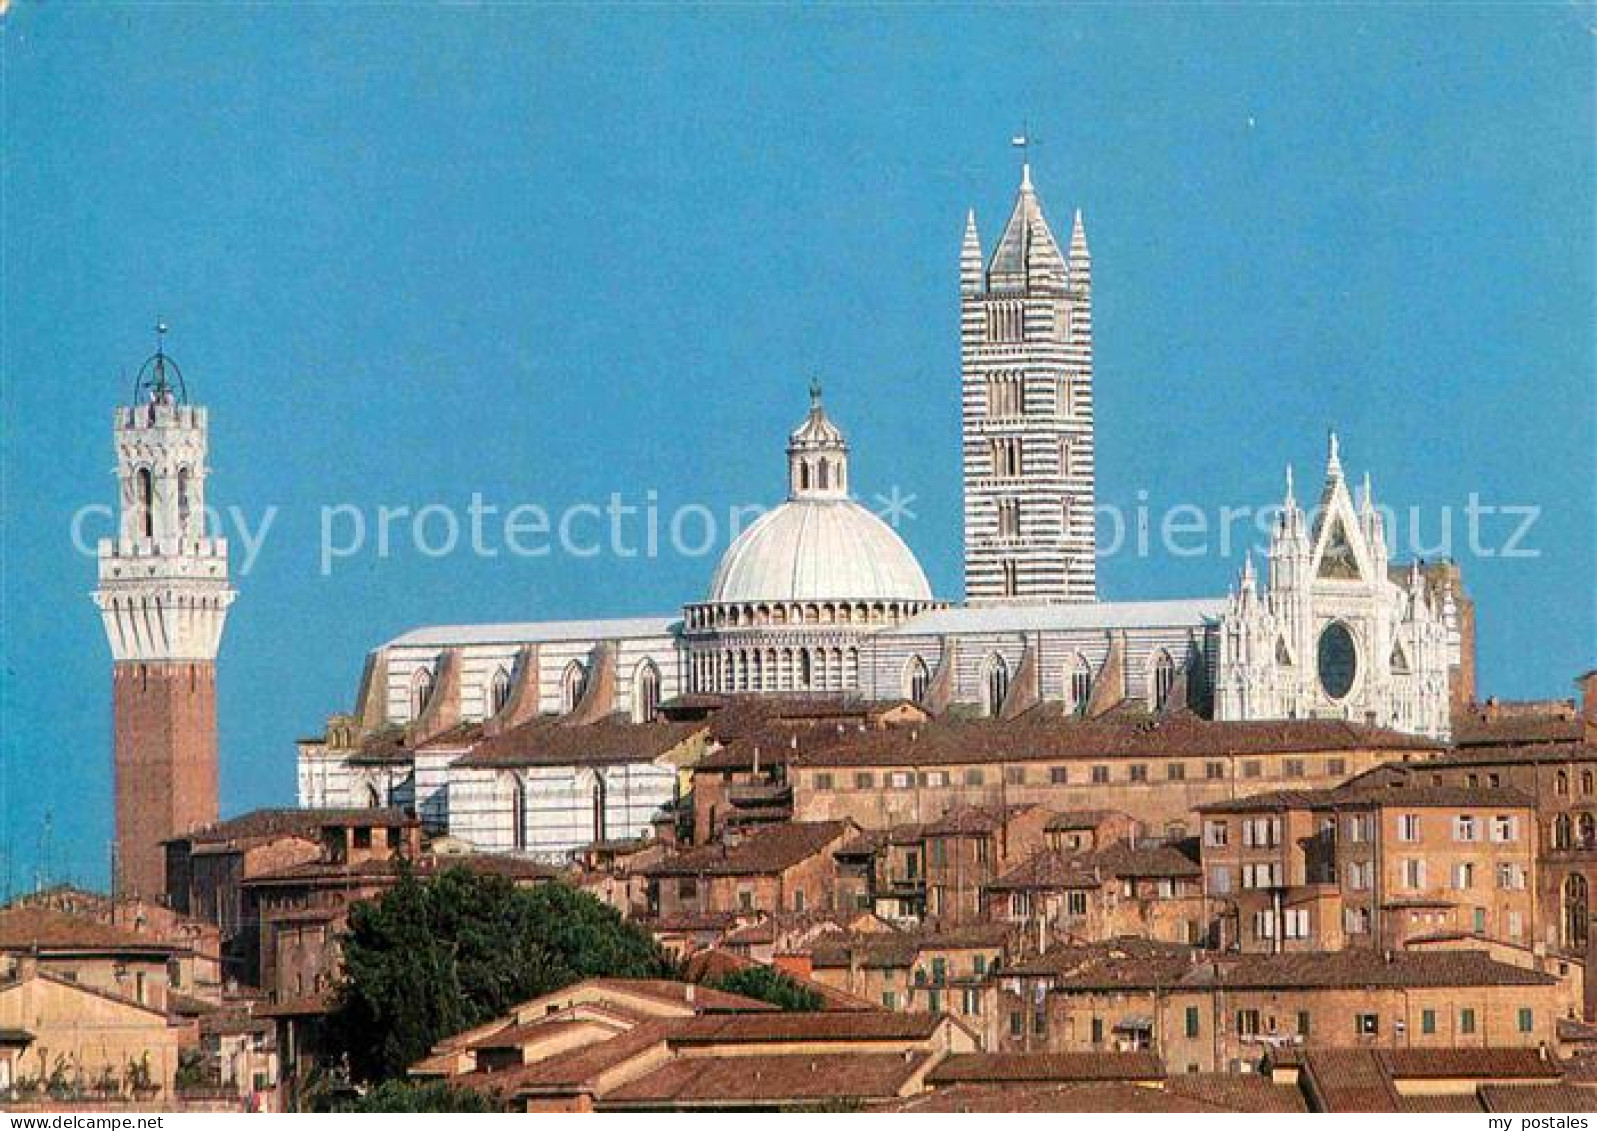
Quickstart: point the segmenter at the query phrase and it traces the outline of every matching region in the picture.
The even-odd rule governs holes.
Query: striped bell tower
[[[960,261],[965,565],[965,592],[969,603],[1094,601],[1095,597],[1095,477],[1090,257],[1080,212],[1076,213],[1067,254],[1060,251],[1033,186],[1029,163],[1024,164],[1017,201],[991,258],[985,264],[974,211],[968,215]]]

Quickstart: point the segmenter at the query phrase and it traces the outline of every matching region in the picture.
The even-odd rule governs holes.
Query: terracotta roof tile
[[[1247,1113],[1294,1114],[1308,1112],[1307,1102],[1300,1088],[1294,1085],[1278,1084],[1266,1077],[1255,1073],[1216,1073],[1173,1074],[1165,1084],[1168,1091],[1232,1111]]]
[[[157,956],[187,951],[187,947],[159,940],[152,936],[83,916],[71,915],[45,907],[18,906],[0,910],[0,950],[68,950],[85,951],[150,952]]]
[[[1376,1057],[1386,1071],[1396,1079],[1424,1079],[1466,1077],[1529,1079],[1557,1079],[1564,1073],[1559,1063],[1543,1055],[1538,1048],[1487,1047],[1483,1048],[1413,1048],[1376,1050]]]
[[[938,1085],[969,1083],[1046,1082],[1059,1083],[1110,1081],[1152,1081],[1165,1079],[1165,1069],[1158,1055],[1151,1052],[1069,1052],[1065,1053],[968,1053],[948,1056],[928,1074],[928,1083]]]
[[[800,738],[799,749],[783,753],[789,763],[807,766],[923,765],[1052,760],[1075,757],[1123,758],[1127,757],[1214,756],[1347,750],[1442,751],[1442,743],[1340,720],[1289,720],[1269,722],[1209,722],[1185,715],[1130,723],[1076,722],[1042,724],[1025,720],[943,722]]]
[[[854,831],[854,826],[846,821],[796,822],[768,826],[752,831],[733,845],[718,844],[692,849],[646,867],[642,872],[648,876],[721,875],[763,875],[783,871],[815,855]]]
[[[802,1055],[751,1055],[679,1058],[608,1093],[601,1099],[601,1106],[745,1107],[754,1104],[895,1100],[934,1053],[925,1052],[913,1055],[855,1052]]]
[[[1518,1085],[1486,1084],[1479,1089],[1481,1107],[1488,1112],[1527,1113],[1597,1112],[1597,1088],[1568,1083]]]
[[[188,841],[196,846],[276,839],[282,837],[297,837],[317,841],[324,826],[372,827],[400,827],[418,822],[400,808],[364,808],[324,809],[298,808],[294,809],[259,809],[187,833],[168,842]]]
[[[1091,1113],[1180,1112],[1195,1113],[1221,1110],[1208,1102],[1172,1091],[1129,1083],[1110,1082],[1066,1085],[1042,1085],[1027,1083],[985,1085],[961,1084],[937,1089],[894,1105],[889,1110],[906,1113],[1017,1113],[1080,1112]]]
[[[1081,831],[1094,830],[1107,821],[1124,815],[1115,810],[1099,809],[1091,810],[1073,810],[1056,814],[1046,826],[1049,831]]]

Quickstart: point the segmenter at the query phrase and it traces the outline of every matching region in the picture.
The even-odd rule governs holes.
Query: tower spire
[[[968,211],[960,254],[960,285],[962,294],[975,294],[980,292],[982,279],[982,252],[975,214],[973,209]]]
[[[1072,261],[1077,261],[1090,259],[1090,255],[1084,225],[1083,217],[1081,209],[1077,208],[1074,213],[1069,248],[1069,256]]]

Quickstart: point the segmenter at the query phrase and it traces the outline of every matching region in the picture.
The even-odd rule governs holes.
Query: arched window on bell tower
[[[191,512],[191,474],[189,468],[183,467],[178,471],[177,481],[178,537],[186,539],[194,536],[190,531]]]
[[[141,537],[152,538],[154,533],[154,503],[153,476],[151,470],[146,467],[138,470],[136,474],[136,483],[138,515]]]

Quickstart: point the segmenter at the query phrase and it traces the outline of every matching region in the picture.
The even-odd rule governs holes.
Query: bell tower
[[[1027,164],[1022,166],[1021,183],[1010,218],[985,266],[974,213],[968,215],[960,258],[965,590],[969,603],[1093,601],[1096,594],[1091,263],[1081,214],[1076,212],[1067,248],[1061,249],[1043,213]]]
[[[113,891],[159,899],[165,892],[164,840],[217,820],[218,766],[215,689],[215,661],[228,608],[236,594],[228,583],[226,541],[209,535],[205,506],[207,409],[189,403],[181,370],[164,351],[165,325],[159,325],[157,350],[140,368],[129,405],[115,409],[113,435],[119,491],[119,536],[99,541],[97,602],[113,656],[113,744],[115,831],[112,858]]]

